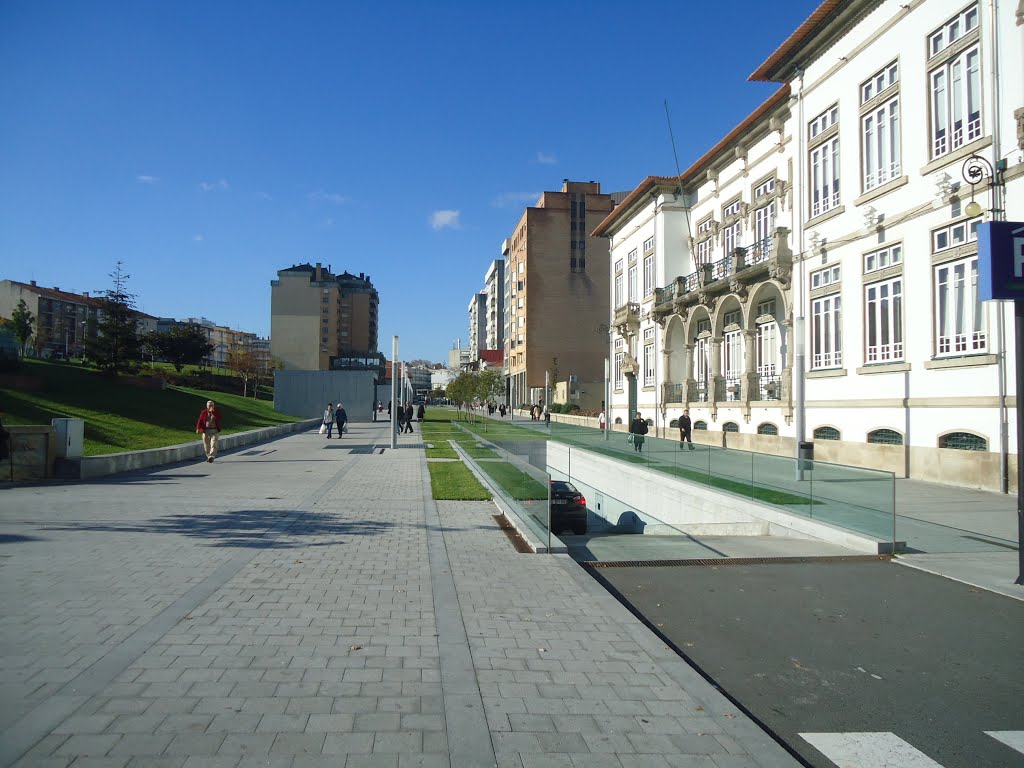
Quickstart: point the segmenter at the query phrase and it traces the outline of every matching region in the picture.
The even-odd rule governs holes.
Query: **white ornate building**
[[[993,218],[1024,219],[1024,2],[826,0],[750,77],[780,83],[780,89],[679,177],[648,177],[596,229],[611,240],[611,421],[628,422],[631,376],[636,380],[636,407],[663,434],[675,435],[675,420],[689,407],[697,441],[793,456],[797,439],[814,440],[816,459],[891,470],[904,476],[997,489],[1016,484],[1015,411],[1012,306],[977,300],[977,222]],[[971,156],[985,161],[972,189],[965,165]],[[967,215],[973,198],[982,214]]]

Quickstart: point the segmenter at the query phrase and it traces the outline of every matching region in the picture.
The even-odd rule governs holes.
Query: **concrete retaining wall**
[[[88,479],[201,458],[204,454],[201,439],[189,443],[159,448],[86,457],[81,459],[80,479]],[[267,441],[298,432],[319,428],[321,417],[283,425],[223,435],[218,440],[218,450],[223,451]]]
[[[316,371],[286,370],[276,372],[274,384],[274,409],[279,412],[304,418],[320,417],[329,401],[336,406],[339,401],[343,403],[349,420],[354,423],[372,422],[372,406],[377,398],[374,373],[366,371]]]
[[[814,520],[790,514],[778,509],[700,485],[687,483],[658,472],[632,465],[625,472],[621,462],[581,449],[549,441],[547,447],[547,460],[552,474],[560,473],[616,499],[627,500],[633,509],[682,531],[696,535],[767,535],[815,539],[871,554],[892,550],[890,546],[868,537]],[[659,526],[653,525],[648,532],[657,534]],[[616,525],[618,520],[609,518],[609,523]]]

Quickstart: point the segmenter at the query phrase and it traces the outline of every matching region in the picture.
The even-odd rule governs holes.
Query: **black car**
[[[584,535],[587,530],[587,500],[570,482],[551,480],[550,485],[551,507],[551,533],[560,533],[568,528],[576,535]]]

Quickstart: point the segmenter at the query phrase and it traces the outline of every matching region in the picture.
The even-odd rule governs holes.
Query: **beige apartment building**
[[[505,359],[510,401],[513,405],[536,402],[542,398],[546,372],[551,370],[556,357],[559,380],[574,376],[581,381],[602,381],[608,336],[609,297],[608,240],[589,234],[613,209],[613,197],[600,191],[600,183],[564,181],[561,191],[545,191],[536,205],[525,210],[510,239],[506,266],[508,331],[505,342]]]
[[[314,266],[307,263],[279,270],[277,279],[272,281],[271,312],[271,355],[292,370],[331,370],[331,358],[360,356],[378,353],[378,294],[366,274],[353,275],[346,272],[336,275],[319,263]]]

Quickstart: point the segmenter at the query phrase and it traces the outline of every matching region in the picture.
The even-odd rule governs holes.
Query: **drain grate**
[[[580,565],[587,568],[648,567],[709,566],[738,565],[787,564],[845,562],[867,562],[892,561],[892,555],[851,555],[849,556],[823,556],[740,558],[662,560],[630,561],[579,561]]]
[[[376,447],[371,445],[369,446],[356,446],[350,449],[350,455],[368,455],[373,453]]]
[[[534,553],[526,541],[511,523],[504,514],[501,514],[492,516],[511,543],[515,550],[519,553]]]

